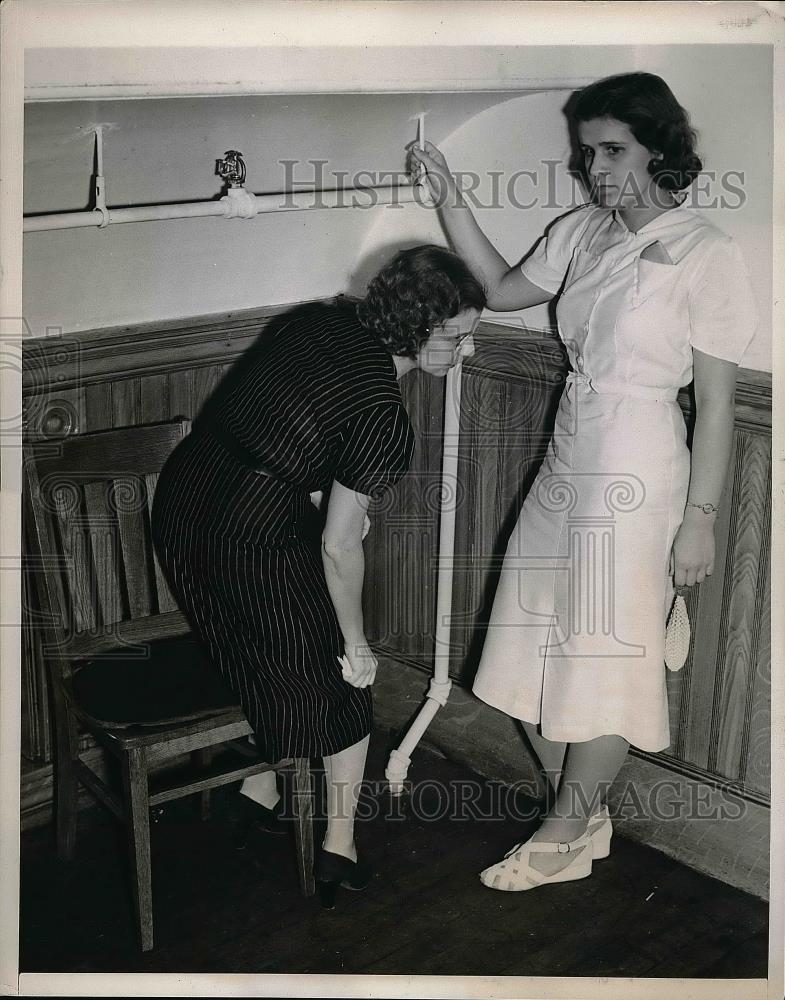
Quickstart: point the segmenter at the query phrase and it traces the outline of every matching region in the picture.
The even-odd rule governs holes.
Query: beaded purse
[[[668,669],[675,671],[681,670],[687,659],[690,647],[691,633],[690,623],[685,600],[682,591],[678,588],[667,621],[665,639],[665,663]]]

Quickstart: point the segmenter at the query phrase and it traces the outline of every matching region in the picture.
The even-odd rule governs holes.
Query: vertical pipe
[[[399,747],[391,751],[385,773],[392,794],[401,795],[410,763],[410,756],[440,707],[446,704],[452,684],[449,675],[452,600],[453,592],[455,530],[456,525],[462,365],[458,364],[448,374],[445,394],[443,432],[443,447],[437,579],[436,618],[434,653],[434,673],[423,705]]]
[[[103,148],[102,137],[103,133],[102,126],[98,125],[95,127],[96,145],[97,174],[102,177],[104,176],[103,163]]]
[[[105,180],[103,168],[103,128],[98,124],[95,128],[96,156],[96,174],[94,178],[94,199],[95,203],[94,212],[101,214],[100,228],[104,228],[110,223],[110,216],[106,204],[106,195]]]
[[[462,364],[458,363],[449,373],[446,382],[443,427],[443,455],[442,460],[437,585],[436,624],[434,665],[436,678],[441,682],[448,681],[450,650],[455,530],[457,509],[457,495],[462,375]]]

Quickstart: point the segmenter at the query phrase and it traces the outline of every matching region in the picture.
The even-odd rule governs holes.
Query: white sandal
[[[587,877],[591,874],[593,854],[591,837],[588,830],[573,842],[539,842],[530,840],[512,848],[502,861],[484,870],[480,875],[480,879],[487,887],[505,891],[524,891],[540,885],[575,880]],[[552,875],[547,875],[530,866],[530,854],[539,852],[556,853],[578,853],[564,868]]]
[[[598,811],[590,817],[587,829],[592,841],[593,855],[593,860],[608,858],[610,851],[610,845],[613,829],[607,806],[603,804]]]

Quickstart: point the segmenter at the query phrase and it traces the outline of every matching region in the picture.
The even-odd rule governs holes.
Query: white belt
[[[577,385],[588,391],[602,395],[621,395],[666,402],[675,401],[679,393],[679,388],[648,386],[603,380],[599,386],[595,384],[591,377],[582,372],[570,371],[566,377],[566,388],[569,393],[572,386]]]

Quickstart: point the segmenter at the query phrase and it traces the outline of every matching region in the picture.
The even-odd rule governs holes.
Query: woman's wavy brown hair
[[[486,306],[486,295],[482,285],[472,274],[461,258],[446,249],[433,245],[421,245],[398,253],[369,283],[365,298],[357,305],[357,314],[360,321],[385,347],[391,354],[414,358],[433,327],[469,308],[481,310]]]
[[[586,87],[577,94],[568,112],[575,122],[583,122],[599,118],[612,118],[628,125],[636,140],[652,152],[661,154],[661,159],[652,159],[648,165],[649,172],[659,187],[670,192],[685,189],[702,170],[702,163],[695,151],[696,135],[690,124],[687,112],[677,101],[667,84],[657,75],[638,72],[604,78]]]

